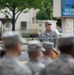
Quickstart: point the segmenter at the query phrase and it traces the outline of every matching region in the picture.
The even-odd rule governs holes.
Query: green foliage
[[[15,7],[15,14],[17,11],[17,13],[24,10],[24,9],[29,8],[27,9],[33,8],[37,9],[35,8],[41,8],[42,0],[0,0],[0,5],[2,8],[0,9],[5,8],[6,8],[6,7],[10,9],[12,11]]]
[[[47,19],[52,20],[57,20],[57,25],[61,27],[61,19],[57,19],[53,17],[53,0],[44,0],[42,4],[42,9],[37,13],[36,18],[38,20],[49,20]]]
[[[52,10],[53,6],[53,0],[44,0],[43,6],[45,11],[46,11],[47,15],[48,15],[49,19],[52,19],[52,12],[53,8]]]
[[[38,20],[42,19],[40,20],[44,20],[51,19],[49,20],[53,19],[52,11],[53,5],[53,0],[44,0],[42,3],[42,8],[37,14],[36,19]]]
[[[36,16],[36,19],[39,20],[48,20],[49,18],[46,12],[44,11],[39,11]]]
[[[6,11],[1,11],[2,13],[6,15],[7,18],[10,16],[12,20],[12,23],[13,27],[12,25],[13,29],[11,30],[14,30],[15,24],[19,16],[22,12],[27,13],[29,11],[25,9],[29,9],[34,8],[36,9],[39,8],[37,9],[41,9],[43,0],[0,0],[0,9],[6,9]],[[8,11],[10,10],[12,13],[12,14]],[[7,10],[8,8],[9,10]]]

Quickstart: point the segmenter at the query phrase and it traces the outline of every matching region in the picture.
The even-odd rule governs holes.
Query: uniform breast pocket
[[[54,42],[54,38],[56,38],[54,36],[50,36],[49,40],[50,42]]]
[[[44,35],[42,35],[42,39],[45,39],[47,37]]]

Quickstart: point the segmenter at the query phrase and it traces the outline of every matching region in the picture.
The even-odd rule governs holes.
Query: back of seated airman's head
[[[55,58],[54,55],[55,53],[56,57],[57,57],[59,53],[57,49],[54,48],[54,44],[51,42],[43,42],[42,45],[45,49],[45,51],[43,52],[45,56],[50,56],[51,58]]]
[[[41,42],[36,40],[32,40],[34,41],[29,41],[28,44],[28,49],[29,57],[33,58],[40,57],[41,59],[42,55],[42,51],[46,51],[45,50],[42,46]]]
[[[67,35],[69,36],[65,35],[67,36],[63,36],[58,39],[58,47],[61,52],[62,53],[67,54],[71,54],[74,50],[74,36],[71,36]]]
[[[13,49],[18,50],[16,49],[21,50],[22,47],[21,44],[23,41],[22,42],[22,37],[18,32],[10,31],[9,32],[5,32],[3,36],[3,43],[6,50],[15,50]]]

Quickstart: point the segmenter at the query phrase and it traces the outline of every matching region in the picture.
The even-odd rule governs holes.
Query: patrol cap
[[[65,35],[67,36],[63,36],[58,39],[58,47],[67,46],[74,46],[74,36],[70,35]]]
[[[43,42],[42,45],[44,49],[45,47],[45,50],[51,50],[51,49],[55,51],[58,51],[54,48],[54,44],[51,42]]]
[[[21,35],[17,32],[13,31],[8,31],[10,32],[5,32],[3,36],[3,42],[5,46],[14,45],[16,45],[18,43],[23,43],[23,39]]]
[[[49,42],[43,42],[42,44],[43,48],[48,49],[52,49],[54,45],[53,43]]]
[[[45,24],[45,26],[50,25],[52,25],[48,20]]]
[[[34,41],[29,41],[28,44],[28,51],[34,51],[32,52],[36,51],[35,52],[39,50],[45,51],[45,50],[42,46],[41,42],[36,40],[32,40]]]

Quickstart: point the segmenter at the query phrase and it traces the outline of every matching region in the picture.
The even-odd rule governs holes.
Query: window
[[[38,25],[41,27],[42,27],[42,24]]]
[[[26,29],[27,25],[27,22],[26,21],[22,21],[21,24],[21,29]]]
[[[32,21],[33,25],[35,22],[35,18],[33,16]]]
[[[9,28],[10,24],[10,22],[6,22],[6,28]]]

